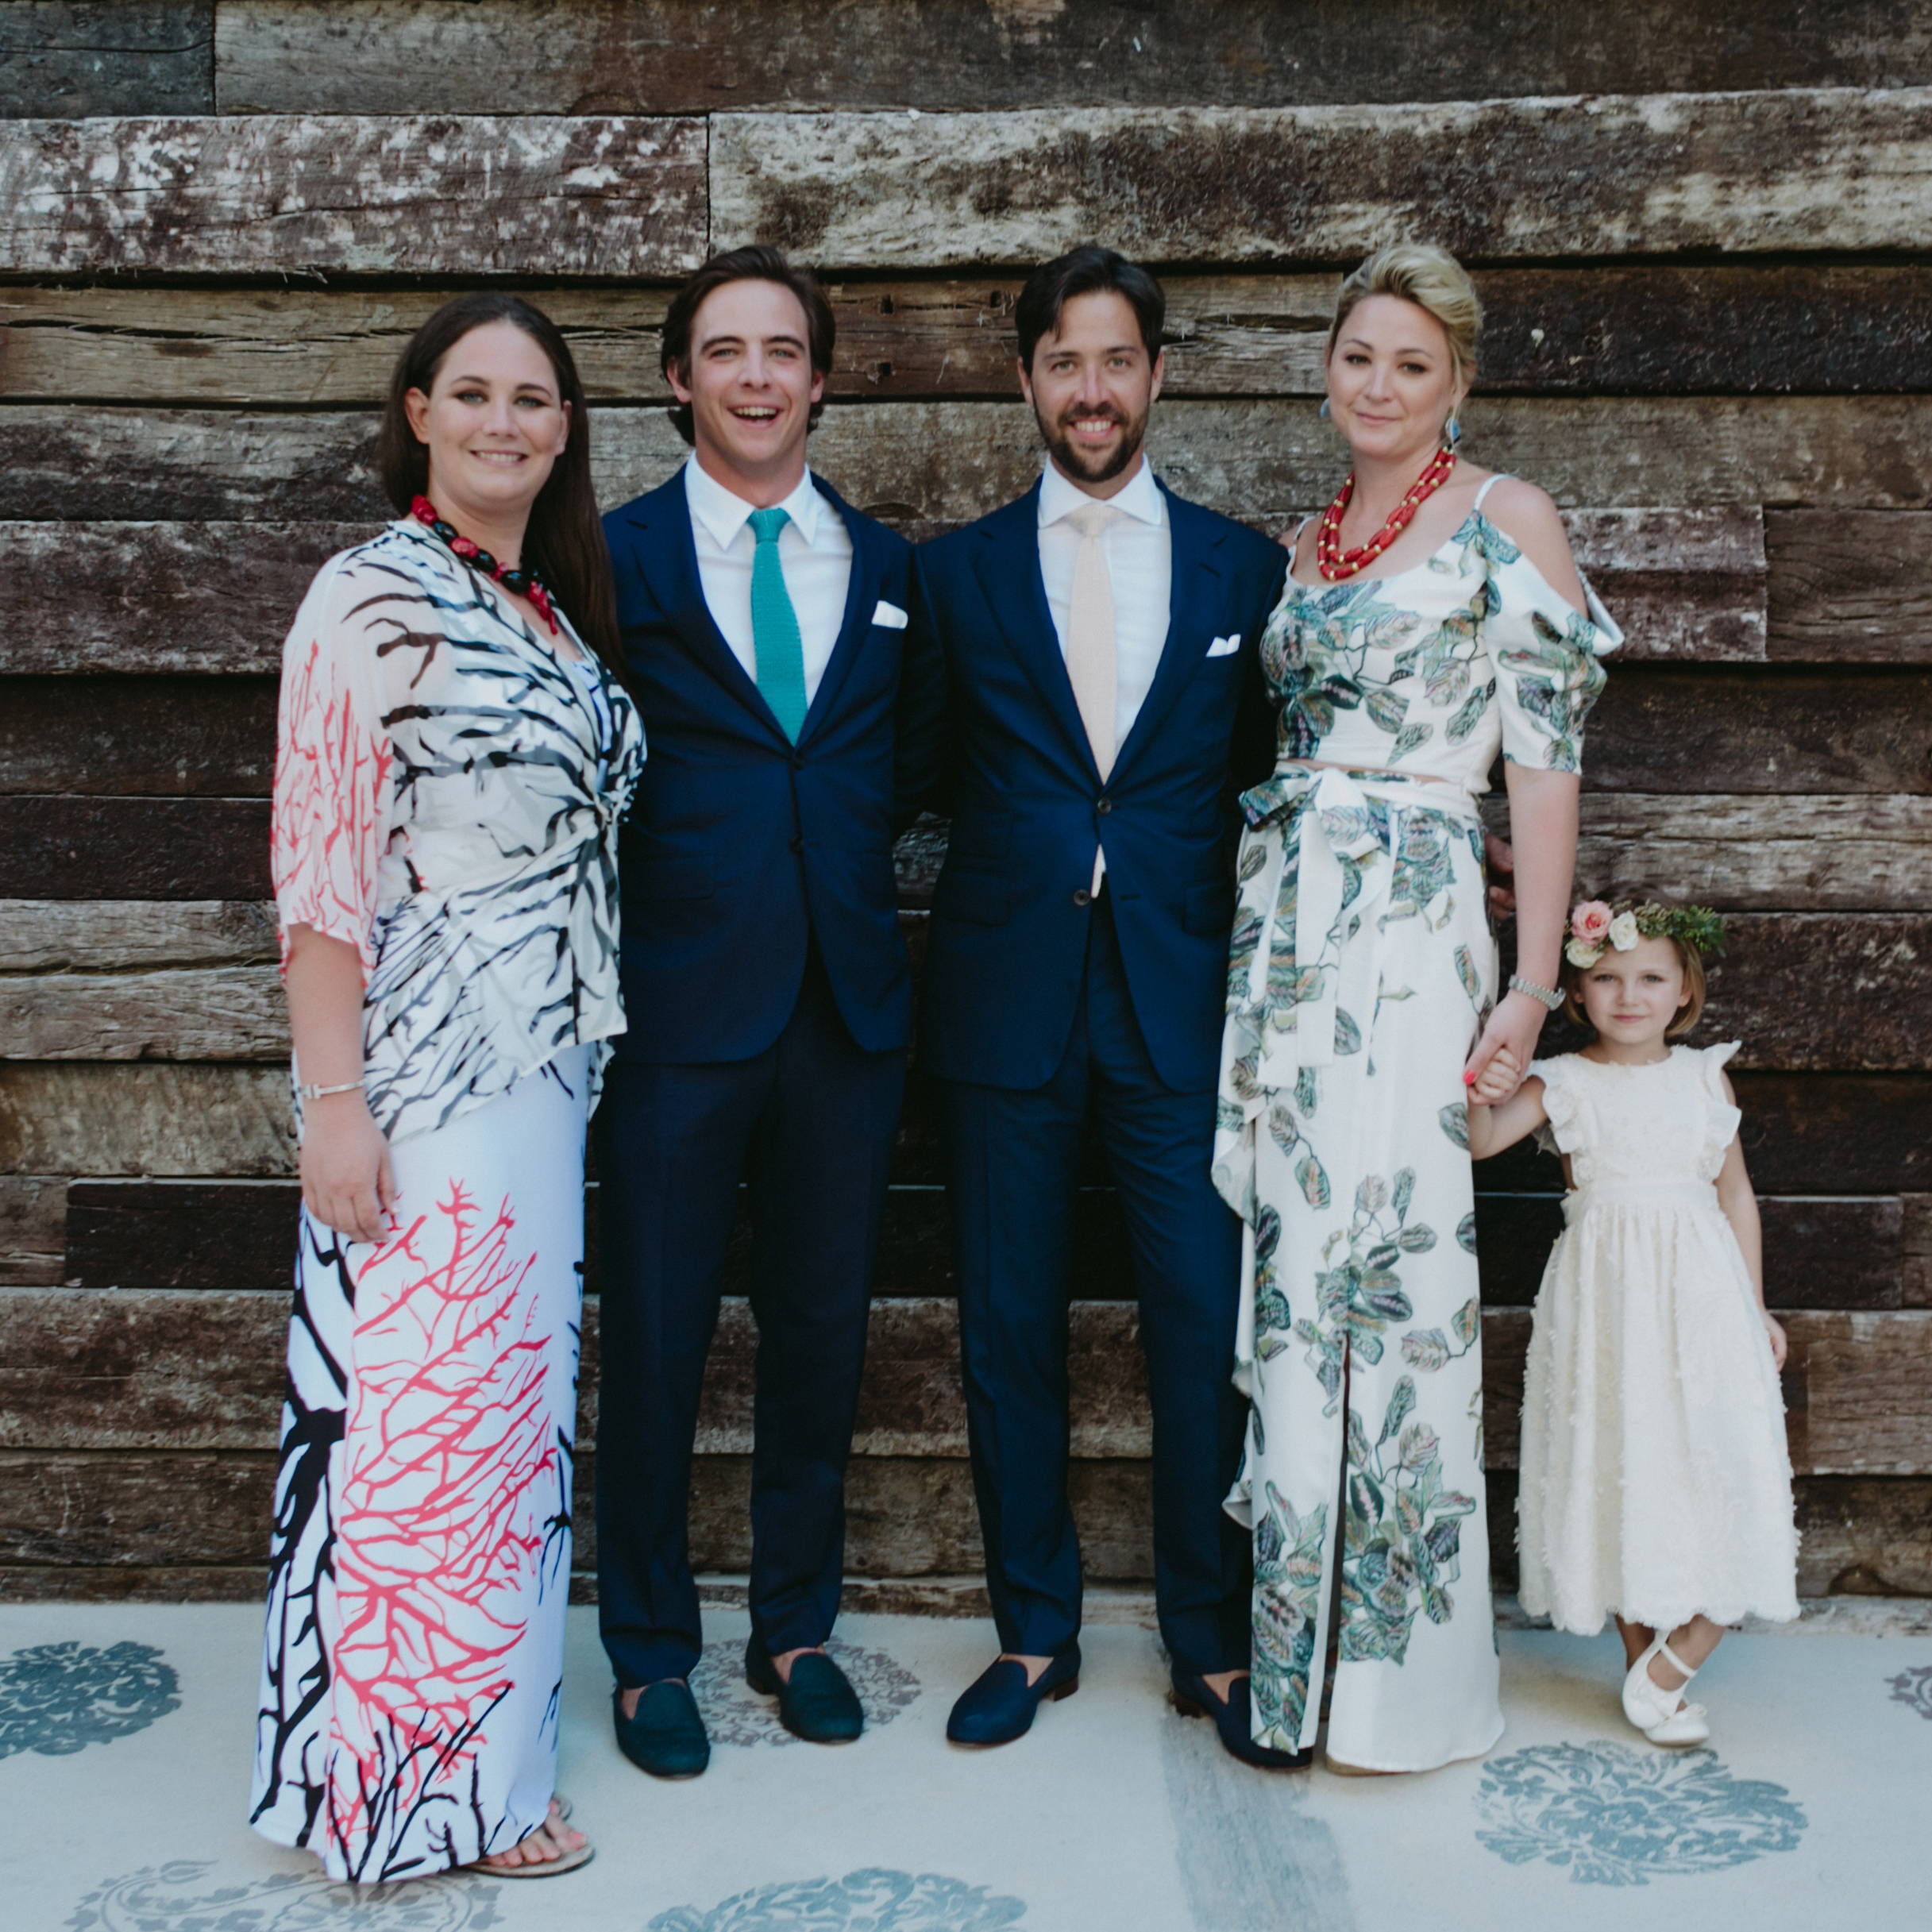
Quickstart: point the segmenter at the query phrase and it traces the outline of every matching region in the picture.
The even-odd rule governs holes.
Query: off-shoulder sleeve
[[[1534,769],[1580,773],[1583,723],[1606,681],[1600,660],[1622,642],[1622,633],[1585,580],[1586,611],[1579,613],[1552,588],[1521,550],[1490,524],[1485,547],[1491,593],[1485,633],[1497,674],[1505,755],[1508,762]]]
[[[338,557],[323,567],[304,600],[284,645],[278,719],[278,743],[272,822],[272,870],[285,968],[290,927],[299,923],[357,947],[365,983],[373,966],[377,870],[388,839],[391,750],[382,721],[372,640],[354,612],[359,600],[355,571]]]
[[[1528,1072],[1544,1082],[1543,1102],[1548,1120],[1535,1133],[1536,1143],[1544,1152],[1574,1155],[1582,1150],[1584,1136],[1582,1097],[1571,1075],[1571,1056],[1564,1055],[1533,1061]]]
[[[1726,1095],[1722,1069],[1738,1051],[1741,1043],[1734,1041],[1711,1046],[1699,1052],[1700,1070],[1706,1098],[1704,1160],[1708,1178],[1716,1178],[1741,1124],[1741,1112]]]

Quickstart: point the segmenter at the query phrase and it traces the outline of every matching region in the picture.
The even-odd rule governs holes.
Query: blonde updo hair
[[[1474,381],[1483,309],[1472,283],[1459,262],[1444,249],[1431,244],[1406,241],[1387,245],[1374,253],[1344,280],[1340,292],[1325,357],[1332,356],[1345,322],[1355,306],[1371,295],[1386,295],[1401,298],[1426,310],[1444,330],[1457,376],[1465,388]]]

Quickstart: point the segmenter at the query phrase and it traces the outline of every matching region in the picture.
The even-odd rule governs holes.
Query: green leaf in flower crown
[[[1452,1328],[1457,1340],[1466,1348],[1474,1344],[1479,1331],[1480,1309],[1479,1298],[1472,1297],[1460,1307],[1452,1319]]]
[[[1403,1336],[1402,1345],[1402,1358],[1406,1363],[1427,1373],[1440,1370],[1451,1357],[1452,1352],[1446,1336],[1440,1328],[1434,1328],[1409,1332]]]
[[[1442,1132],[1457,1147],[1466,1151],[1469,1145],[1466,1103],[1461,1100],[1444,1105],[1439,1110],[1438,1122]]]

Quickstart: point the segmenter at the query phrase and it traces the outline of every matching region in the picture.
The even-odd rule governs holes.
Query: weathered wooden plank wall
[[[1013,296],[1032,259],[1088,235],[1136,249],[1167,274],[1172,339],[1157,459],[1178,487],[1268,529],[1326,496],[1337,453],[1314,410],[1335,276],[1378,240],[1413,229],[1466,251],[1490,310],[1471,449],[1551,487],[1629,638],[1592,733],[1583,876],[1710,900],[1735,916],[1710,1027],[1745,1039],[1737,1078],[1768,1236],[1770,1293],[1792,1326],[1789,1394],[1808,1591],[1932,1590],[1932,28],[1915,0],[1647,0],[1610,9],[1535,0],[1394,0],[1373,37],[1268,0],[849,0],[811,9],[770,1],[165,1],[138,6],[0,0],[0,1596],[248,1595],[260,1585],[293,1197],[264,850],[276,650],[308,571],[381,514],[365,461],[390,359],[443,295],[482,277],[534,291],[570,333],[597,402],[596,472],[611,501],[655,483],[678,458],[656,359],[669,287],[713,244],[781,240],[824,268],[841,317],[839,368],[813,461],[850,495],[920,535],[981,513],[1025,485],[1037,457],[1009,382]],[[939,1170],[927,1101],[916,1092],[900,1140],[853,1486],[852,1562],[862,1574],[916,1580],[974,1568]],[[1096,1575],[1147,1575],[1147,1421],[1116,1210],[1096,1163],[1075,1294],[1077,1497]],[[1493,1496],[1510,1501],[1526,1308],[1557,1216],[1550,1167],[1518,1152],[1481,1176]],[[749,1317],[734,1303],[715,1358],[694,1500],[702,1561],[743,1566]],[[904,915],[916,951],[943,832],[929,827],[901,848]]]

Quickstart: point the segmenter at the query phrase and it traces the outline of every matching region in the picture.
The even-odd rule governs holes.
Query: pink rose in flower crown
[[[1602,901],[1579,902],[1572,911],[1570,925],[1571,935],[1587,947],[1598,947],[1606,943],[1614,918],[1612,908]]]

